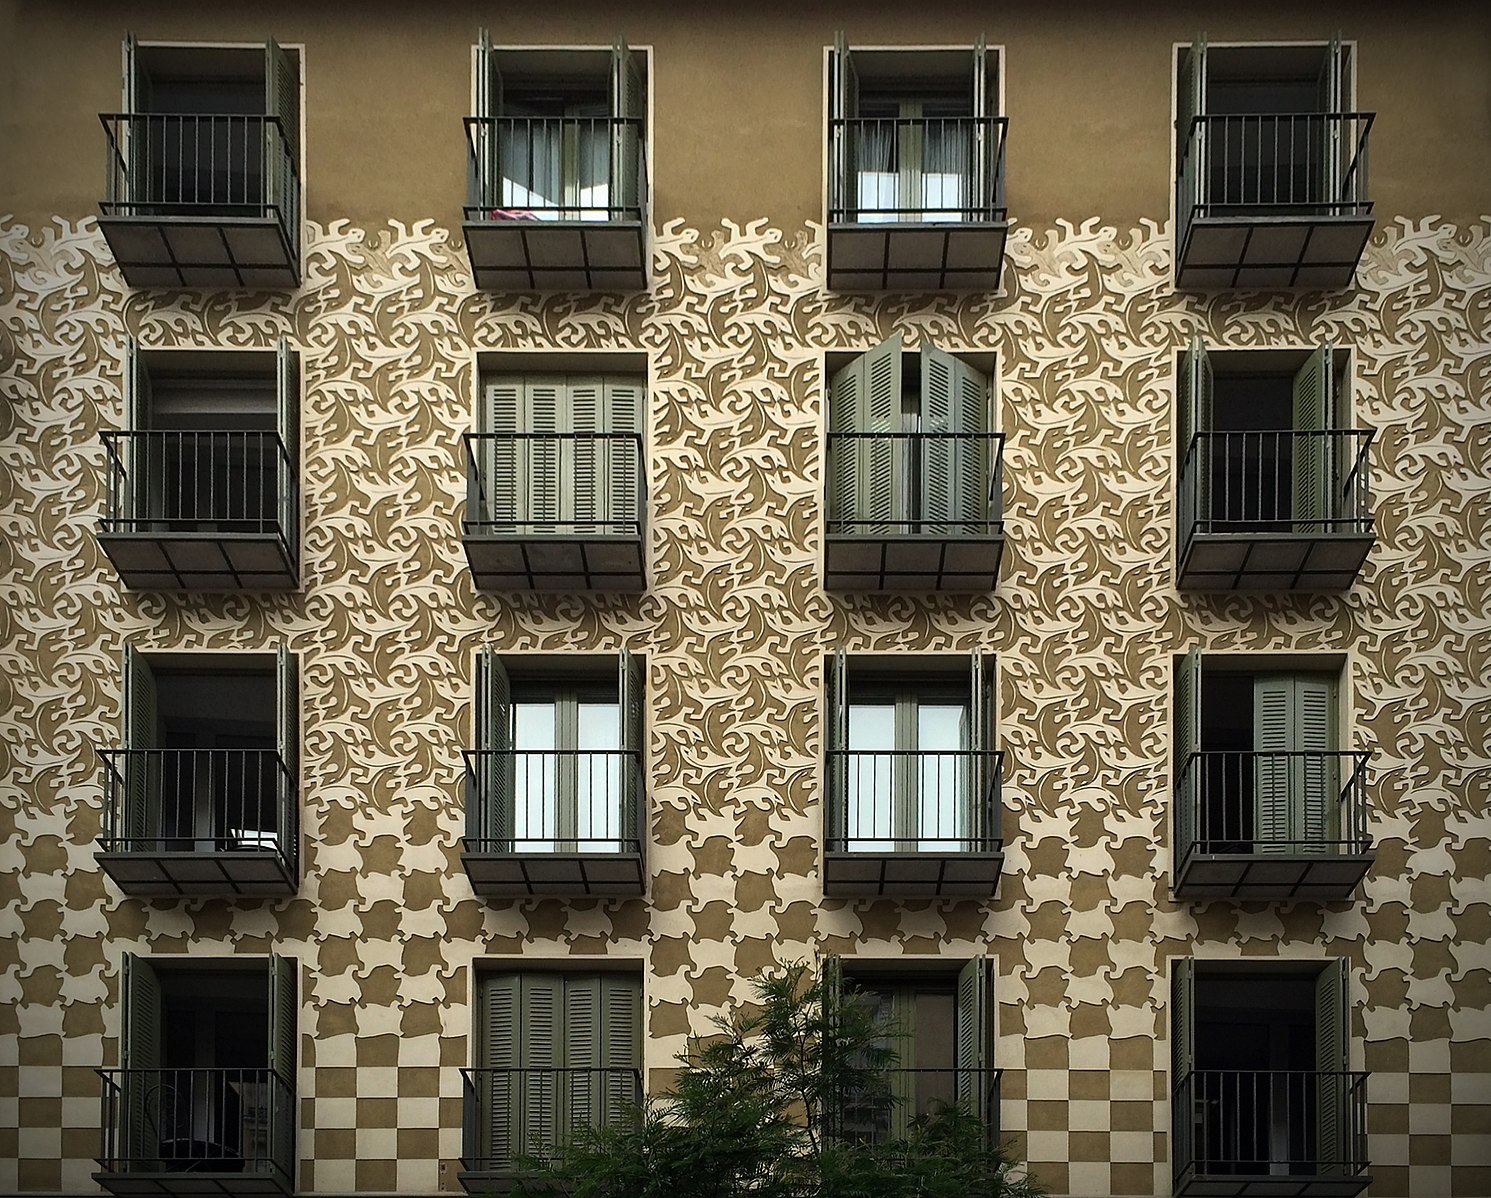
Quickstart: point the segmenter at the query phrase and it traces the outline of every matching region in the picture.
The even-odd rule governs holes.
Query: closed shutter
[[[848,764],[845,756],[848,746],[849,693],[847,673],[847,655],[841,648],[828,656],[825,666],[825,702],[824,717],[825,775],[827,784],[826,821],[826,839],[833,851],[845,851],[843,840],[847,834]]]
[[[130,1168],[145,1170],[160,1167],[156,1159],[171,1114],[169,1096],[165,1091],[166,1079],[162,1076],[163,1001],[158,976],[149,961],[125,952],[121,962],[121,1030],[119,1061],[123,1074],[122,1112],[123,1125],[119,1130],[119,1145],[130,1161]]]
[[[294,181],[300,160],[299,78],[295,63],[271,37],[265,45],[265,85],[267,122],[264,160],[265,202],[283,224],[293,246],[297,243],[300,218]]]
[[[1173,764],[1175,784],[1175,831],[1174,859],[1178,868],[1196,840],[1204,773],[1199,759],[1192,759],[1201,749],[1200,719],[1202,687],[1202,658],[1200,649],[1193,649],[1178,662],[1175,675],[1175,755]]]
[[[1348,990],[1348,961],[1337,959],[1328,962],[1317,977],[1315,985],[1315,1062],[1318,1090],[1318,1170],[1322,1173],[1339,1172],[1354,1154],[1349,1124],[1348,1079],[1345,1075],[1349,1067],[1348,1044],[1349,1027]]]
[[[625,754],[619,763],[621,808],[619,827],[622,837],[637,836],[639,852],[646,839],[646,819],[642,780],[646,772],[645,660],[625,648],[621,650],[619,665],[619,687],[620,737],[618,742]]]
[[[988,431],[989,387],[988,378],[956,357],[928,345],[921,350],[921,511],[911,511],[911,517],[929,522],[929,532],[978,534],[987,531],[989,482],[988,443],[981,435]]]
[[[623,38],[614,43],[612,55],[612,115],[614,119],[610,188],[610,220],[639,220],[642,190],[642,157],[640,151],[642,136],[642,123],[645,118],[645,88],[640,67]]]
[[[603,1100],[600,1119],[602,1125],[615,1126],[624,1120],[637,1098],[637,1080],[642,1063],[642,1028],[643,1012],[641,979],[633,974],[600,974],[602,1027],[599,1064],[608,1070],[603,1083]]]
[[[477,786],[473,801],[468,800],[467,835],[480,841],[477,852],[511,851],[515,827],[515,766],[512,738],[511,683],[500,657],[488,647],[478,652],[475,715],[475,734],[478,753]]]
[[[600,431],[618,435],[601,442],[600,448],[606,468],[607,485],[603,493],[603,502],[597,514],[599,519],[612,525],[604,530],[619,533],[640,532],[642,525],[641,455],[638,438],[642,430],[642,418],[646,403],[646,385],[639,379],[609,378],[604,381],[606,422]]]
[[[1328,437],[1323,434],[1333,427],[1334,347],[1327,343],[1310,356],[1295,377],[1293,385],[1293,426],[1296,433],[1293,460],[1292,514],[1295,531],[1319,535],[1337,531],[1331,520],[1334,515],[1332,500],[1335,490],[1331,467],[1332,458]]]
[[[1213,373],[1208,354],[1200,338],[1196,335],[1181,356],[1177,390],[1178,470],[1182,495],[1178,506],[1178,546],[1193,531],[1207,532],[1213,516],[1212,460],[1215,447],[1211,438],[1198,439],[1198,435],[1213,432]]]
[[[468,520],[487,524],[486,532],[507,532],[526,516],[526,505],[520,510],[520,496],[527,497],[527,457],[524,444],[516,435],[524,429],[524,381],[522,376],[493,376],[486,382],[480,448],[477,458],[480,488],[474,505],[468,502]]]
[[[604,1055],[602,980],[600,976],[570,976],[562,978],[563,1021],[554,1062],[559,1089],[559,1123],[555,1133],[565,1142],[581,1129],[600,1125],[607,1091]]]
[[[956,985],[955,1044],[956,1095],[975,1115],[987,1123],[992,1115],[990,1100],[993,1041],[992,1029],[993,999],[992,958],[980,957],[968,962],[959,972]]]
[[[1335,720],[1336,693],[1334,681],[1326,675],[1257,676],[1254,685],[1254,745],[1255,753],[1254,787],[1256,852],[1264,853],[1317,853],[1334,849],[1339,791]]]
[[[830,428],[833,432],[858,435],[835,443],[836,521],[850,526],[839,531],[855,534],[887,532],[889,521],[904,519],[905,456],[902,426],[901,338],[897,334],[837,372],[830,385]]]
[[[572,509],[568,498],[572,480],[567,469],[573,457],[563,452],[560,434],[569,430],[568,381],[564,376],[527,376],[524,381],[522,433],[536,434],[521,440],[522,467],[519,472],[519,501],[524,504],[523,522],[530,531],[566,531],[565,526],[556,522],[564,520]]]
[[[518,1079],[521,990],[518,975],[485,975],[480,982],[475,1068],[489,1072],[479,1073],[476,1095],[480,1149],[486,1168],[498,1168],[509,1163],[521,1150],[521,1112],[515,1101],[521,1091]]]
[[[974,757],[972,775],[974,785],[968,820],[964,821],[970,839],[963,844],[964,850],[989,851],[1000,837],[999,771],[995,756],[997,736],[996,662],[993,655],[976,652],[972,655],[971,720],[970,746]]]
[[[299,698],[298,662],[295,654],[283,644],[276,649],[277,701],[277,751],[285,772],[276,779],[275,792],[279,801],[277,833],[280,845],[290,864],[292,875],[298,877],[300,767]]]
[[[1337,694],[1334,680],[1328,676],[1306,675],[1295,679],[1295,749],[1306,756],[1296,759],[1292,775],[1292,784],[1297,794],[1297,824],[1303,853],[1339,852],[1340,826],[1339,816],[1341,784],[1337,749],[1336,720]]]
[[[603,380],[599,377],[570,376],[567,380],[559,420],[559,431],[576,435],[564,438],[561,449],[560,502],[562,519],[573,522],[561,526],[560,532],[588,533],[597,531],[597,525],[609,517],[609,473],[605,441],[593,435],[607,431]]]
[[[1171,1048],[1170,1087],[1175,1148],[1172,1164],[1176,1175],[1195,1161],[1196,1124],[1205,1115],[1193,1076],[1195,1068],[1195,962],[1190,959],[1174,959],[1172,963],[1170,1009],[1170,1044]]]
[[[564,1052],[565,1026],[564,978],[553,975],[526,974],[521,976],[522,994],[522,1023],[519,1035],[520,1061],[522,1072],[518,1150],[522,1152],[541,1151],[557,1142],[565,1096]]]
[[[269,1030],[268,1061],[270,1070],[276,1076],[270,1082],[267,1114],[270,1158],[289,1174],[294,1175],[299,1056],[298,1047],[298,961],[293,958],[271,955],[269,963]]]
[[[124,789],[120,831],[127,843],[123,851],[148,852],[153,846],[144,843],[157,835],[161,813],[160,809],[162,766],[157,750],[159,746],[159,722],[156,683],[151,665],[137,649],[127,646],[124,651],[122,697],[122,737],[125,750]]]
[[[1178,79],[1176,140],[1176,159],[1178,179],[1177,218],[1183,224],[1193,216],[1192,206],[1208,203],[1206,149],[1206,132],[1204,124],[1197,127],[1193,136],[1194,118],[1205,115],[1207,86],[1207,42],[1205,33],[1200,33],[1181,61]]]
[[[830,197],[831,219],[851,221],[857,217],[857,198],[856,190],[858,131],[852,124],[858,117],[858,81],[850,49],[844,31],[836,31],[830,62],[830,138],[831,176]]]
[[[277,341],[276,356],[278,433],[284,456],[275,455],[272,476],[276,482],[282,532],[293,558],[299,558],[299,534],[298,489],[295,484],[300,472],[300,429],[301,383],[298,353],[283,336]]]
[[[1254,771],[1255,851],[1262,853],[1288,854],[1299,851],[1299,829],[1296,824],[1291,782],[1293,763],[1287,755],[1295,745],[1292,724],[1295,717],[1294,679],[1290,677],[1257,677],[1254,683],[1254,750],[1256,754]]]

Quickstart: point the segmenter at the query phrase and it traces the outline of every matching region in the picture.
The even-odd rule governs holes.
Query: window
[[[619,1121],[641,1098],[642,987],[637,973],[585,972],[486,972],[477,976],[477,1021],[473,1069],[468,1076],[467,1102],[476,1135],[464,1154],[469,1164],[483,1170],[502,1170],[520,1154],[543,1153],[567,1142],[583,1127],[603,1127]]]

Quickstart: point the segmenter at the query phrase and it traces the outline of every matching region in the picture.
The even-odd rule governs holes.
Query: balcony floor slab
[[[1237,532],[1193,532],[1184,542],[1177,570],[1177,589],[1183,591],[1222,592],[1241,591],[1302,592],[1307,593],[1336,592],[1350,589],[1358,577],[1376,540],[1373,534],[1261,533]]]
[[[129,286],[139,288],[194,288],[198,287],[284,290],[299,287],[299,262],[285,228],[277,216],[103,214],[98,224]]]
[[[467,532],[463,542],[475,585],[480,591],[601,592],[638,593],[646,590],[643,538],[639,535],[563,534],[495,535]]]
[[[876,291],[922,292],[955,290],[989,292],[999,291],[1009,221],[861,222],[832,222],[828,229],[828,289],[837,292]]]
[[[619,292],[648,290],[649,272],[646,228],[641,220],[585,221],[512,218],[466,221],[462,227],[476,288],[483,291],[515,292],[538,291]]]
[[[244,898],[293,896],[298,890],[298,880],[283,855],[273,850],[256,850],[157,852],[125,852],[101,850],[94,855],[100,867],[127,896],[147,898],[224,897]]]
[[[173,1198],[255,1198],[259,1196],[289,1196],[294,1191],[278,1172],[178,1171],[129,1171],[95,1172],[92,1177],[103,1189],[119,1198],[144,1198],[148,1196],[169,1196]]]
[[[1190,900],[1273,901],[1342,901],[1351,899],[1372,866],[1373,853],[1231,853],[1191,851],[1182,858],[1174,888],[1175,897]]]
[[[928,592],[977,593],[990,591],[996,588],[1005,539],[1003,535],[847,535],[830,532],[825,539],[824,589],[830,591],[884,593]]]
[[[976,899],[995,898],[1004,857],[1003,851],[957,852],[824,852],[823,887],[825,896],[852,898],[911,898],[915,897]]]
[[[1371,1177],[1363,1173],[1353,1174],[1335,1172],[1310,1175],[1209,1174],[1198,1173],[1177,1181],[1173,1198],[1355,1198],[1371,1184]]]
[[[233,592],[248,591],[294,591],[298,586],[297,564],[290,545],[280,532],[249,533],[192,530],[126,531],[99,530],[96,539],[129,590]]]
[[[1177,288],[1181,290],[1255,290],[1300,289],[1338,290],[1350,287],[1374,224],[1371,215],[1248,215],[1239,213],[1195,216],[1185,228],[1184,239],[1177,251]]]
[[[462,862],[475,894],[492,898],[552,897],[597,897],[616,898],[643,897],[646,891],[646,876],[642,855],[636,852],[524,853],[520,854],[462,851]]]

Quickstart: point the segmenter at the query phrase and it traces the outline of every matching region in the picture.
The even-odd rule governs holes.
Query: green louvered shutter
[[[149,961],[126,952],[121,961],[121,1027],[119,1063],[123,1073],[121,1123],[118,1142],[131,1170],[147,1171],[159,1168],[159,1143],[169,1130],[165,1122],[171,1117],[169,1097],[164,1091],[165,1079],[162,1075],[163,1001],[158,975]]]
[[[301,383],[299,356],[286,337],[277,341],[276,356],[278,435],[284,451],[283,459],[275,457],[271,473],[276,482],[282,532],[294,558],[298,558],[299,544],[298,480],[300,469],[300,429]]]
[[[568,1099],[564,1072],[565,1014],[564,978],[558,975],[524,974],[522,978],[522,1023],[519,1035],[520,1059],[523,1070],[520,1151],[541,1152],[555,1144],[560,1133],[562,1112]]]
[[[524,379],[524,423],[520,431],[540,435],[523,439],[520,450],[524,465],[519,474],[519,500],[525,505],[524,521],[535,531],[563,531],[565,526],[557,524],[569,509],[568,491],[572,481],[566,469],[574,460],[558,435],[568,430],[568,380],[563,375],[530,375]]]
[[[1341,782],[1337,750],[1336,717],[1337,693],[1334,679],[1326,675],[1301,675],[1294,682],[1294,710],[1295,749],[1306,756],[1295,759],[1291,775],[1291,787],[1295,794],[1296,822],[1303,852],[1320,853],[1337,851],[1340,834],[1339,818]]]
[[[278,840],[291,868],[292,875],[298,877],[299,845],[300,776],[299,681],[297,656],[281,643],[276,651],[277,705],[277,751],[285,772],[276,779],[275,792],[278,798]]]
[[[829,403],[829,425],[832,460],[829,464],[829,521],[835,531],[852,534],[863,531],[854,524],[858,517],[861,470],[860,465],[860,441],[848,435],[859,432],[865,421],[865,360],[861,356],[838,370],[830,380]]]
[[[1200,337],[1196,335],[1181,356],[1177,400],[1178,458],[1183,497],[1178,506],[1180,541],[1192,531],[1188,523],[1200,524],[1198,531],[1208,531],[1213,515],[1212,467],[1213,445],[1209,439],[1197,440],[1198,435],[1213,431],[1213,372],[1209,357]]]
[[[842,1134],[846,1107],[849,1101],[844,1075],[847,1062],[839,1050],[838,1030],[844,995],[842,958],[836,954],[824,954],[820,960],[820,1000],[823,1005],[824,1044],[822,1050],[826,1085],[825,1109],[816,1113],[829,1136],[837,1138]]]
[[[1257,754],[1254,782],[1256,852],[1264,853],[1324,852],[1333,847],[1339,771],[1335,756],[1335,683],[1328,675],[1267,675],[1254,679],[1254,747]]]
[[[271,955],[269,962],[269,1029],[268,1062],[273,1075],[269,1088],[267,1116],[270,1158],[290,1176],[294,1174],[299,1062],[298,1019],[299,1006],[298,985],[298,961],[294,958]]]
[[[480,841],[477,852],[512,851],[516,824],[515,764],[512,738],[511,683],[500,657],[492,650],[485,647],[478,652],[475,715],[475,735],[479,754],[476,792],[468,802],[467,836]]]
[[[155,847],[147,843],[159,833],[162,764],[159,757],[159,721],[156,683],[151,665],[138,650],[126,645],[123,661],[122,738],[126,750],[120,832],[126,842],[125,851],[146,852]]]
[[[561,525],[560,532],[588,533],[596,530],[597,523],[609,516],[609,471],[604,442],[596,437],[579,435],[608,432],[604,403],[604,380],[598,376],[569,376],[566,382],[558,423],[560,432],[578,435],[564,438],[561,451],[559,499],[561,519],[574,522]]]
[[[473,112],[478,121],[471,134],[470,204],[482,214],[501,207],[497,171],[497,149],[499,141],[493,120],[502,114],[502,83],[488,30],[482,27],[478,33],[473,69]]]
[[[1201,751],[1200,719],[1202,687],[1202,654],[1199,648],[1186,653],[1176,666],[1174,711],[1175,729],[1175,828],[1174,863],[1178,867],[1196,840],[1204,769],[1194,755]]]
[[[487,532],[510,532],[512,525],[529,518],[526,502],[520,508],[520,498],[528,498],[528,459],[525,444],[515,436],[524,429],[524,379],[517,375],[493,375],[486,380],[482,447],[476,456],[480,475],[480,496],[467,518],[491,525]]]
[[[1296,375],[1293,384],[1293,426],[1296,433],[1293,460],[1292,513],[1295,531],[1319,535],[1336,530],[1331,523],[1333,487],[1329,438],[1320,434],[1333,427],[1334,349],[1328,343],[1311,355]]]
[[[921,350],[921,428],[923,450],[921,495],[922,511],[911,516],[931,522],[935,530],[976,535],[988,531],[990,478],[989,446],[983,435],[989,431],[990,385],[987,377],[956,357],[928,345]]]
[[[992,218],[991,210],[997,203],[993,165],[994,133],[988,119],[996,116],[998,90],[996,79],[991,78],[990,64],[997,59],[988,53],[985,36],[981,32],[973,46],[972,65],[972,111],[974,118],[968,204],[971,210],[962,219],[983,220]]]
[[[1172,1164],[1177,1175],[1195,1161],[1196,1124],[1204,1112],[1194,1083],[1195,1011],[1195,962],[1190,959],[1173,959],[1172,963],[1170,1009],[1170,1044],[1171,1048],[1170,1087],[1172,1103],[1172,1123],[1175,1142]]]
[[[830,167],[832,174],[830,190],[830,206],[833,219],[852,221],[857,217],[858,198],[857,194],[858,130],[842,122],[854,122],[858,116],[859,87],[854,63],[845,32],[836,31],[830,62],[831,75],[830,92]]]
[[[620,652],[619,675],[620,746],[625,753],[619,765],[621,810],[618,827],[622,838],[637,837],[639,852],[646,840],[646,818],[642,780],[646,772],[645,659],[624,648]]]
[[[972,656],[970,743],[974,756],[972,774],[973,786],[967,818],[958,822],[968,830],[969,840],[964,842],[964,850],[987,851],[992,847],[990,842],[1000,837],[999,819],[1001,814],[997,791],[999,781],[997,761],[994,755],[997,745],[996,662],[994,656],[975,651]]]
[[[144,526],[137,522],[146,520],[161,507],[161,494],[164,470],[160,455],[152,452],[152,443],[149,437],[133,437],[120,457],[123,473],[117,493],[111,491],[111,518],[133,522],[125,527],[127,531],[144,531]],[[124,367],[124,432],[143,433],[151,428],[151,385],[149,373],[136,338],[129,335],[126,340]]]
[[[1332,35],[1326,47],[1318,82],[1318,106],[1322,117],[1320,133],[1320,165],[1317,202],[1328,206],[1326,215],[1342,215],[1344,160],[1344,129],[1340,117],[1345,107],[1345,76],[1342,37],[1339,31]]]
[[[990,1026],[993,1012],[992,958],[978,957],[968,962],[959,972],[956,985],[955,1040],[956,1096],[971,1112],[988,1124],[991,1117],[989,1098],[989,1071],[992,1066],[993,1039]]]
[[[510,1164],[514,1156],[523,1151],[521,1109],[517,1101],[520,1094],[519,1047],[522,996],[519,975],[494,974],[481,977],[475,1067],[489,1072],[479,1073],[476,1088],[478,1143],[484,1168],[500,1168]]]
[[[300,123],[298,74],[294,60],[271,38],[265,44],[265,111],[267,116],[264,155],[264,201],[283,224],[293,247],[297,245],[300,218],[295,180],[299,167]]]
[[[1255,852],[1285,854],[1297,852],[1300,833],[1297,823],[1291,782],[1294,772],[1292,759],[1286,756],[1294,747],[1295,681],[1292,677],[1260,676],[1254,680],[1254,750],[1256,754],[1254,772]]]
[[[1200,33],[1180,63],[1178,83],[1176,141],[1176,160],[1178,175],[1177,218],[1183,224],[1191,219],[1193,206],[1208,203],[1208,183],[1206,131],[1203,123],[1192,137],[1193,118],[1205,115],[1207,86],[1207,41],[1205,33]]]
[[[567,1142],[584,1128],[595,1127],[601,1123],[607,1091],[604,1064],[602,978],[597,975],[568,975],[563,978],[563,1014],[561,1038],[556,1044],[556,1078],[559,1083],[559,1112],[555,1133],[557,1142]]]
[[[605,411],[607,422],[603,431],[613,434],[626,434],[602,442],[599,448],[606,467],[607,484],[603,493],[604,503],[598,514],[599,518],[612,524],[611,531],[626,532],[633,526],[640,532],[642,520],[641,455],[636,437],[642,432],[642,418],[646,404],[646,390],[644,380],[620,377],[605,379]]]
[[[602,1026],[600,1064],[608,1070],[603,1083],[604,1102],[600,1113],[603,1124],[614,1126],[622,1123],[636,1099],[636,1080],[642,1064],[642,989],[640,979],[635,974],[600,974]]]
[[[148,201],[149,160],[147,122],[128,120],[124,125],[119,151],[124,158],[125,170],[110,169],[110,188],[119,187],[108,196],[111,201],[126,206],[123,215],[143,215],[136,207]],[[137,39],[133,33],[126,33],[123,43],[123,110],[126,116],[134,117],[149,112],[152,106],[150,79],[141,60]]]
[[[849,696],[847,656],[841,648],[828,655],[825,666],[825,703],[824,716],[825,776],[827,784],[826,821],[827,841],[835,851],[844,851],[843,838],[847,835],[848,765],[844,755],[848,747]]]
[[[1318,1090],[1318,1124],[1317,1167],[1320,1173],[1340,1173],[1351,1155],[1352,1141],[1349,1124],[1348,1081],[1345,1074],[1349,1066],[1348,962],[1342,958],[1328,962],[1317,977],[1315,984],[1315,1062]]]
[[[614,43],[612,54],[612,113],[614,120],[611,160],[610,201],[612,219],[622,220],[637,219],[642,195],[642,157],[640,151],[646,103],[645,88],[640,67],[623,38]]]

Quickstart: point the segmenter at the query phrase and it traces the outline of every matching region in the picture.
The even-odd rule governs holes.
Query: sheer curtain
[[[611,125],[604,105],[567,105],[564,116],[516,117],[499,124],[498,149],[501,172],[501,206],[537,219],[605,221],[609,219],[610,189]]]
[[[967,220],[971,199],[971,139],[968,119],[955,117],[926,117],[921,102],[906,102],[900,106],[900,117],[865,118],[850,124],[859,221],[866,223],[909,221],[947,222]]]

